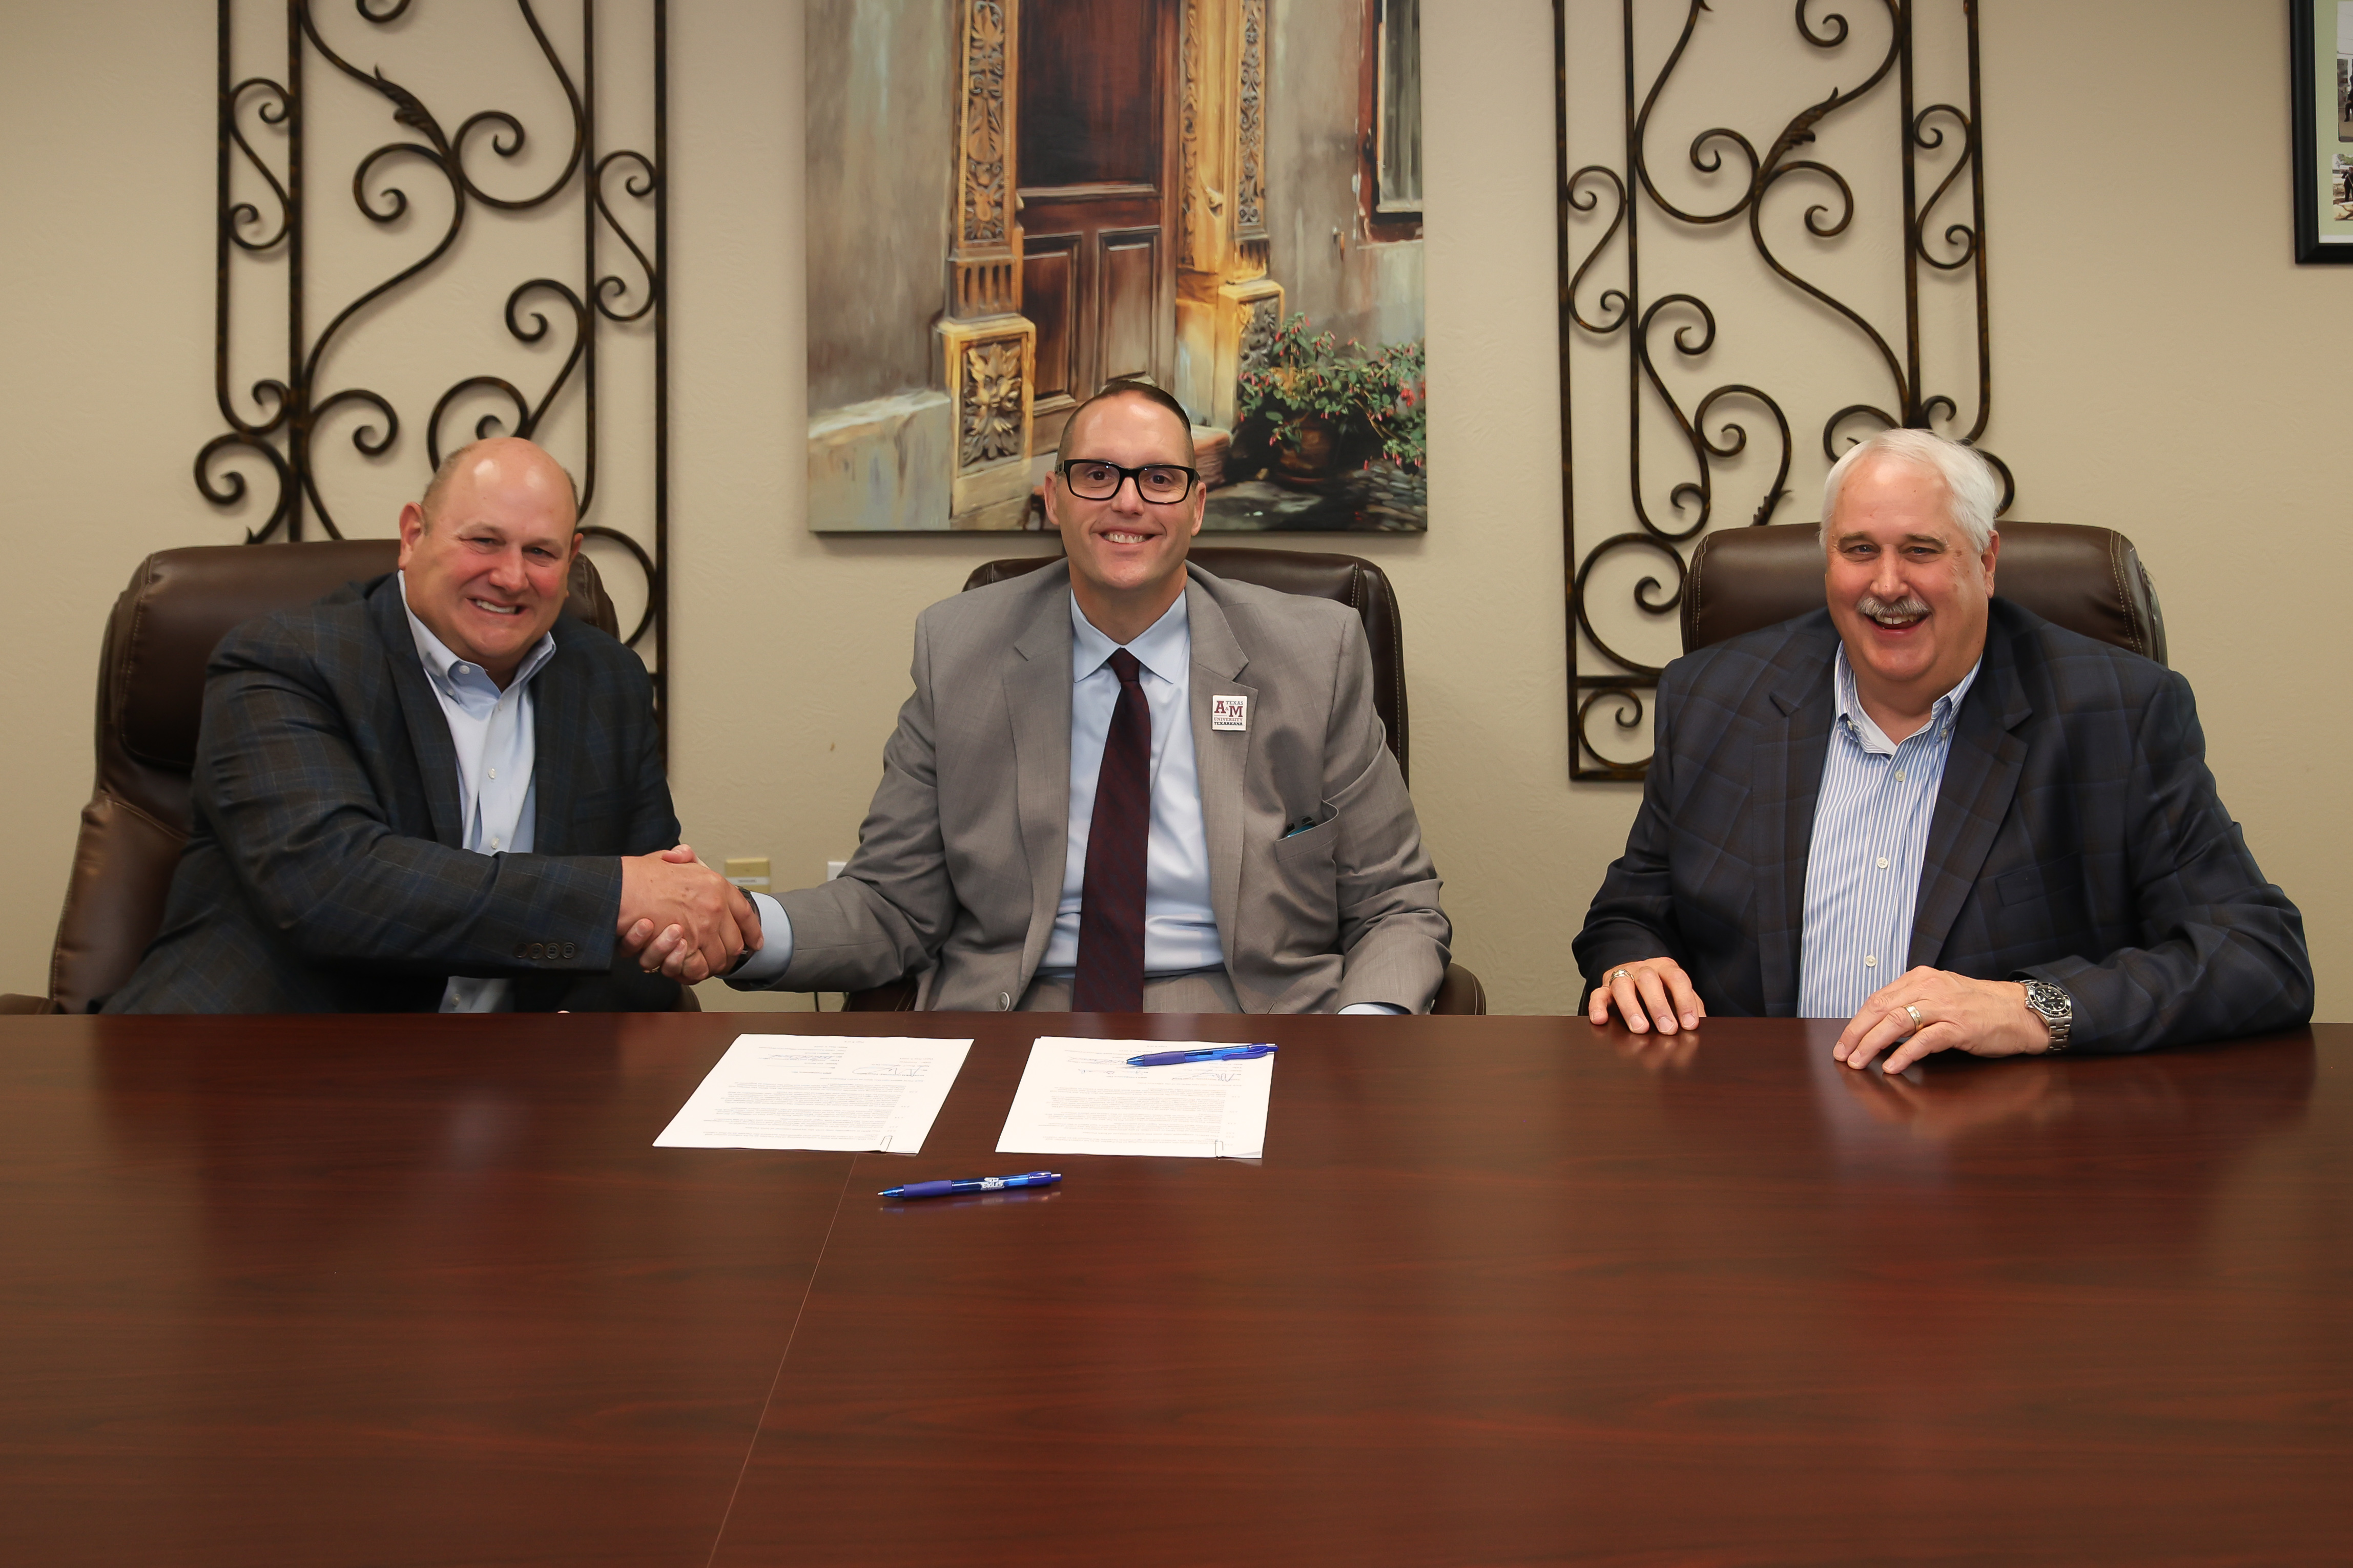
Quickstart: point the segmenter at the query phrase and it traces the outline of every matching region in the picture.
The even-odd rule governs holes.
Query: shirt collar
[[[1890,740],[1860,703],[1853,670],[1842,641],[1835,656],[1835,683],[1837,717],[1851,726],[1866,752],[1881,754],[1894,754],[1898,743]],[[1982,655],[1956,686],[1937,700],[1932,707],[1930,719],[1920,732],[1945,739],[1964,697],[1982,667]]]
[[[1181,593],[1171,605],[1154,624],[1124,647],[1145,668],[1172,685],[1178,684],[1189,664],[1189,627],[1186,595]],[[1071,601],[1073,680],[1082,680],[1103,667],[1120,646],[1093,626],[1081,609],[1073,593]]]
[[[440,684],[453,688],[470,679],[495,691],[496,684],[480,666],[462,660],[445,646],[408,605],[405,572],[396,573],[404,607],[418,655],[427,673]],[[555,653],[555,643],[552,632],[543,634],[524,658],[508,689],[519,689],[528,683]],[[466,675],[455,673],[462,663]]]

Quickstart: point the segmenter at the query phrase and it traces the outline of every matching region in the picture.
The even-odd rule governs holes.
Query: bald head
[[[578,510],[578,489],[566,469],[533,442],[520,437],[494,437],[475,440],[448,454],[437,468],[421,499],[420,510],[427,527],[440,516],[449,490],[461,476],[470,476],[476,487],[503,482],[552,495],[560,491],[571,520],[576,524]]]

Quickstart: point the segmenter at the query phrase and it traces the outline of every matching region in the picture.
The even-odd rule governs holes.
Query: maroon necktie
[[[1142,1011],[1145,869],[1150,809],[1151,715],[1139,681],[1142,666],[1123,647],[1113,653],[1108,663],[1121,682],[1098,776],[1083,875],[1080,929],[1071,1006],[1079,1012],[1135,1012]]]

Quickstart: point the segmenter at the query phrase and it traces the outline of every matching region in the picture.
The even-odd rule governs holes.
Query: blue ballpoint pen
[[[1010,1176],[934,1181],[905,1184],[883,1190],[877,1195],[905,1199],[921,1198],[1049,1185],[1059,1183],[1062,1178],[1059,1173],[1042,1171]]]
[[[1133,1067],[1149,1067],[1226,1060],[1245,1060],[1261,1058],[1277,1051],[1276,1045],[1261,1043],[1242,1046],[1233,1046],[1144,1054],[1127,1058],[1126,1065]]]

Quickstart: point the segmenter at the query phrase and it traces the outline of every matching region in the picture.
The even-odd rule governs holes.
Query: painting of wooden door
[[[1071,411],[1108,378],[1141,374],[1169,386],[1175,351],[1176,259],[1171,237],[1177,131],[1177,10],[1175,0],[1021,0],[1015,135],[1021,245],[1021,311],[1037,328],[1031,452],[1052,450]]]

